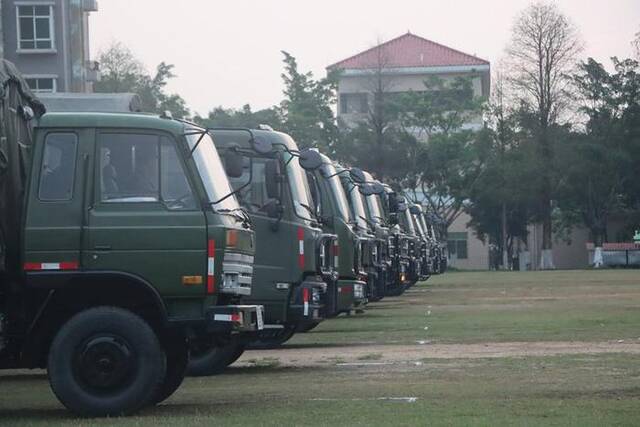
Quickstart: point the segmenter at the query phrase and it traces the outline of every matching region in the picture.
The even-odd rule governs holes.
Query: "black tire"
[[[170,331],[162,338],[162,345],[165,352],[167,364],[166,373],[163,381],[150,404],[158,404],[169,398],[181,385],[186,375],[189,361],[189,349],[187,341],[185,337],[182,333],[175,331]]]
[[[244,344],[238,346],[234,354],[233,354],[228,362],[228,366],[232,365],[235,362],[244,354],[245,350],[246,349]]]
[[[248,345],[248,349],[274,349],[279,347],[291,338],[295,334],[297,327],[294,325],[288,325],[283,329],[264,331],[259,335],[259,339],[252,342]]]
[[[78,313],[65,323],[55,337],[51,346],[48,359],[48,372],[51,388],[63,405],[76,414],[89,417],[98,417],[128,415],[144,407],[156,394],[165,376],[166,366],[165,356],[158,339],[151,327],[140,317],[129,311],[114,307],[96,307]]]
[[[317,327],[320,323],[321,322],[310,322],[299,325],[296,331],[296,332],[301,333],[305,333],[310,331]]]
[[[231,341],[225,344],[216,344],[212,338],[210,346],[204,346],[200,344],[197,349],[192,349],[191,356],[187,370],[187,375],[192,376],[208,376],[221,374],[229,365],[237,360],[241,356],[244,351],[244,346],[234,341]]]

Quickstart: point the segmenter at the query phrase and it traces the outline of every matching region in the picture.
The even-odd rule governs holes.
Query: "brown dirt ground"
[[[580,354],[596,354],[617,353],[640,354],[640,338],[635,342],[628,341],[594,342],[515,342],[460,344],[431,344],[427,341],[413,345],[363,345],[328,347],[318,351],[316,347],[292,346],[274,350],[248,351],[233,366],[249,366],[257,360],[264,359],[277,360],[280,366],[299,367],[325,366],[329,363],[355,365],[366,365],[415,363],[425,359],[465,359],[545,356]]]

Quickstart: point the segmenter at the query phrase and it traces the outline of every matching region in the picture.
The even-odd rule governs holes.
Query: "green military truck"
[[[418,271],[421,281],[426,281],[433,273],[434,267],[433,260],[431,257],[431,241],[424,223],[423,222],[423,216],[422,207],[418,204],[412,203],[409,208],[414,227],[419,238],[419,251],[417,251],[417,255],[419,255],[420,261],[420,266]]]
[[[211,129],[215,143],[223,158],[225,169],[240,203],[248,212],[255,229],[257,241],[254,269],[254,286],[251,295],[245,298],[249,303],[265,305],[265,329],[259,335],[259,340],[252,343],[252,347],[275,347],[285,342],[297,331],[307,330],[324,319],[324,304],[326,291],[336,278],[333,254],[336,236],[322,231],[306,173],[320,167],[322,163],[319,153],[311,150],[299,150],[294,140],[288,135],[268,129]]]
[[[408,274],[409,286],[412,286],[420,280],[421,264],[421,250],[422,240],[417,231],[414,222],[413,216],[410,210],[410,206],[405,196],[400,195],[398,198],[397,223],[406,235],[409,241],[409,265]]]
[[[375,181],[369,173],[365,172],[365,177],[368,183],[375,183],[381,186],[382,191],[377,191],[365,198],[368,217],[377,225],[378,234],[387,238],[387,245],[391,266],[388,270],[385,291],[386,295],[392,296],[401,295],[410,283],[409,269],[411,264],[410,243],[410,236],[405,233],[398,224],[396,193],[389,187]]]
[[[128,414],[166,399],[178,388],[184,376],[192,340],[254,331],[262,326],[263,307],[238,304],[240,296],[250,293],[255,236],[233,195],[212,142],[204,129],[168,118],[133,114],[77,113],[46,114],[13,65],[3,61],[0,67],[1,90],[0,201],[0,369],[46,368],[53,392],[68,409],[82,416],[113,416]]]
[[[340,165],[335,165],[341,184],[346,195],[350,214],[352,219],[351,224],[353,230],[357,238],[357,243],[353,250],[357,252],[354,256],[355,269],[357,277],[365,281],[366,285],[364,301],[356,304],[356,310],[369,302],[369,299],[375,291],[370,288],[370,271],[374,264],[374,261],[382,255],[378,253],[372,253],[375,247],[373,243],[376,239],[375,232],[375,225],[367,217],[363,193],[364,183],[364,177],[361,170],[355,168],[347,169]]]
[[[350,210],[347,195],[340,180],[343,170],[338,171],[332,161],[326,155],[320,154],[322,165],[318,168],[308,173],[312,191],[312,195],[319,212],[319,217],[324,232],[338,237],[333,248],[334,263],[337,271],[337,281],[334,286],[330,286],[325,296],[325,318],[334,317],[341,313],[350,313],[354,308],[364,306],[366,298],[366,285],[362,268],[367,263],[363,259],[361,238],[357,235],[357,223]]]

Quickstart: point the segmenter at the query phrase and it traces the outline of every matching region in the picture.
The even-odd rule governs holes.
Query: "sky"
[[[99,11],[90,15],[90,44],[93,58],[116,40],[127,45],[151,72],[160,61],[174,64],[177,77],[170,82],[167,90],[180,94],[193,112],[203,115],[215,107],[238,108],[248,103],[256,110],[278,104],[282,98],[282,49],[297,58],[301,71],[312,71],[316,77],[324,77],[326,66],[409,31],[415,34],[488,60],[495,65],[503,57],[515,16],[529,4],[530,0],[399,0],[381,2],[369,0],[177,0],[100,0]],[[566,14],[579,30],[585,45],[584,58],[590,56],[606,63],[611,56],[628,57],[632,54],[631,41],[640,29],[640,0],[556,0],[559,9]]]

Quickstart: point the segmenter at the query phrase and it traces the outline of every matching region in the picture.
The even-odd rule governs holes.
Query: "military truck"
[[[404,195],[398,196],[397,222],[401,229],[405,234],[409,241],[409,263],[408,276],[409,286],[412,286],[420,280],[421,276],[421,269],[422,259],[421,252],[422,240],[417,231],[414,222],[410,209],[410,204]]]
[[[433,243],[430,238],[428,231],[423,221],[423,216],[422,207],[416,203],[412,203],[409,208],[414,227],[420,240],[420,246],[418,254],[420,258],[419,276],[421,281],[426,281],[434,272],[434,261],[431,256]]]
[[[387,238],[388,257],[391,261],[391,267],[387,271],[385,294],[389,296],[401,295],[410,283],[409,271],[411,262],[410,245],[411,239],[398,224],[398,204],[396,194],[390,187],[386,186],[375,180],[369,173],[365,172],[366,182],[380,184],[382,191],[374,191],[365,198],[367,213],[371,221],[376,224],[378,235],[383,239]]]
[[[305,171],[320,168],[322,161],[318,153],[310,150],[300,151],[292,138],[286,134],[264,129],[211,129],[216,146],[222,155],[225,169],[240,203],[248,212],[255,229],[257,241],[254,269],[254,285],[251,295],[245,298],[247,303],[265,305],[265,329],[259,333],[259,339],[252,342],[252,347],[275,347],[287,341],[295,332],[309,329],[324,319],[324,302],[326,292],[336,278],[333,254],[336,236],[322,232]],[[233,362],[248,342],[233,342],[223,348],[212,348],[194,357],[199,366],[198,374],[202,375],[219,372],[221,368]],[[230,358],[217,357],[216,353],[230,353]]]
[[[329,288],[326,294],[325,303],[325,317],[330,318],[342,313],[350,313],[354,308],[364,306],[366,299],[366,272],[362,269],[372,262],[366,249],[362,237],[358,235],[358,223],[350,210],[347,196],[339,177],[347,171],[343,169],[338,170],[331,160],[321,153],[322,166],[308,173],[314,200],[318,207],[320,219],[324,232],[337,236],[334,247],[334,260],[338,277],[335,286]]]
[[[238,305],[239,297],[251,291],[252,261],[255,246],[254,234],[231,189],[214,146],[205,130],[191,124],[151,115],[91,113],[45,113],[44,107],[32,94],[14,66],[4,61],[0,66],[1,136],[0,154],[0,369],[47,369],[52,390],[65,407],[82,416],[114,416],[131,413],[168,398],[181,384],[187,364],[190,342],[199,337],[224,336],[261,329],[263,313],[261,305]]]

